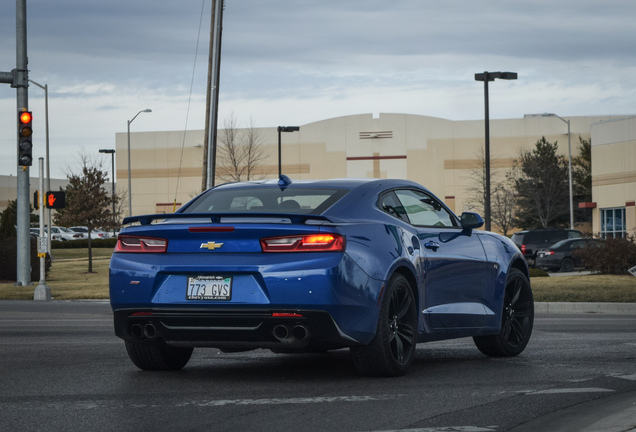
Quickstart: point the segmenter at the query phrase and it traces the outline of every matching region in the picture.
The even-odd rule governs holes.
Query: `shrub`
[[[530,268],[529,271],[529,275],[531,278],[536,277],[547,277],[549,276],[547,272],[538,268]]]
[[[52,249],[88,248],[88,239],[80,239],[82,240],[62,241],[56,241],[51,244]],[[117,242],[117,238],[112,238],[110,239],[93,239],[91,242],[91,248],[107,248],[114,249]]]
[[[583,266],[595,272],[603,274],[626,274],[628,269],[636,265],[636,244],[633,237],[629,237],[623,238],[608,238],[599,242],[592,242],[581,249],[574,252],[573,254],[581,259]]]
[[[0,240],[0,249],[2,252],[0,255],[0,280],[17,281],[17,238],[13,236]],[[37,241],[34,237],[31,237],[30,246],[30,263],[31,273],[30,277],[32,282],[38,282],[40,279],[40,260],[37,249],[38,248]],[[47,253],[45,260],[45,275],[48,276],[51,265],[51,257]]]

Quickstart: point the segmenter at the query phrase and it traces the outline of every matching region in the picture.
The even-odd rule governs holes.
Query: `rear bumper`
[[[196,347],[213,347],[228,351],[236,351],[260,348],[265,348],[280,351],[300,352],[304,351],[332,349],[358,345],[359,342],[347,336],[340,330],[330,314],[324,311],[308,310],[272,310],[248,309],[232,310],[162,308],[134,309],[119,309],[114,311],[115,335],[125,340],[140,343],[149,343],[160,340],[172,345]]]
[[[552,257],[549,258],[545,257],[537,257],[535,260],[535,267],[540,268],[559,268],[561,264],[561,259],[560,257],[556,258]]]

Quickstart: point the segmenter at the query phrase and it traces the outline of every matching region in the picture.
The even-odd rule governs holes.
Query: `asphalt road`
[[[214,349],[198,349],[184,371],[163,373],[138,371],[129,361],[122,342],[113,335],[111,310],[105,302],[5,302],[0,302],[0,431],[199,431],[462,431],[466,432],[515,431],[628,431],[636,428],[636,315],[580,314],[541,314],[536,317],[535,331],[527,350],[517,358],[493,359],[481,355],[470,339],[420,344],[411,372],[402,378],[372,378],[357,376],[346,350],[317,355],[278,355],[262,350],[226,355]]]

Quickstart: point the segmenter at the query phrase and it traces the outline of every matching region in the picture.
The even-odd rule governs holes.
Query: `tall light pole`
[[[517,73],[513,72],[484,72],[475,74],[475,81],[484,81],[485,115],[485,180],[484,207],[485,231],[491,231],[491,201],[490,192],[491,188],[490,181],[490,142],[489,119],[489,107],[488,84],[489,81],[494,81],[496,78],[510,80],[517,80]]]
[[[131,156],[130,133],[130,125],[140,113],[149,113],[153,111],[150,109],[146,109],[138,112],[132,119],[127,121],[127,145],[128,167],[128,197],[129,211],[128,216],[132,216],[132,199],[131,176]]]
[[[299,131],[300,128],[297,126],[278,126],[277,130],[278,132],[278,173],[279,179],[282,174],[282,151],[281,136],[281,132],[292,132]]]
[[[45,134],[46,148],[45,152],[46,170],[46,178],[47,182],[46,187],[46,191],[51,191],[50,180],[50,169],[49,146],[49,127],[48,104],[48,84],[42,85],[34,81],[29,79],[29,82],[43,89],[45,93]],[[51,209],[46,207],[46,216],[48,229],[47,232],[47,249],[50,256],[51,253],[51,230],[52,232]]]
[[[115,191],[115,176],[114,163],[115,149],[100,149],[98,153],[111,154],[112,162],[111,166],[112,174],[111,180],[112,184],[112,204],[113,210],[112,208],[113,216],[113,235],[115,234],[116,226],[116,214]]]
[[[572,169],[571,139],[570,120],[566,120],[563,118],[553,113],[546,113],[541,116],[550,117],[555,117],[567,124],[568,132],[568,164],[569,186],[569,194],[570,228],[574,230],[574,223],[573,200],[573,192]]]

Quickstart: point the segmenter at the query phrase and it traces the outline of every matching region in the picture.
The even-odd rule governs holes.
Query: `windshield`
[[[286,188],[282,190],[278,187],[260,187],[246,188],[233,188],[218,190],[211,190],[202,195],[185,209],[182,213],[249,213],[320,214],[348,193],[348,189],[309,188]]]

